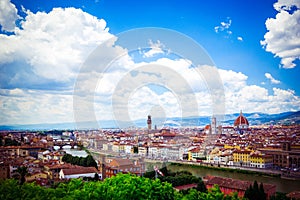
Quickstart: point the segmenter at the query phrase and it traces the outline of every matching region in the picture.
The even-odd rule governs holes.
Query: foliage
[[[167,169],[167,167],[164,167],[159,170],[165,175],[163,176],[158,176],[158,177],[162,182],[166,182],[171,183],[173,187],[190,184],[196,183],[197,185],[197,187],[195,188],[197,191],[206,192],[207,190],[201,178],[193,176],[191,172],[185,171],[173,172]],[[144,176],[152,179],[155,178],[155,172],[153,171],[149,171],[151,172],[146,172]]]
[[[276,194],[275,195],[270,197],[270,200],[290,200],[290,198],[286,196],[286,193],[276,192]]]
[[[138,154],[138,147],[136,146],[133,147],[133,152],[136,154]]]
[[[10,179],[0,182],[0,199],[6,200],[7,199],[57,199],[106,199],[145,199],[174,199],[175,195],[172,186],[168,183],[164,183],[159,180],[150,180],[150,179],[129,174],[119,174],[111,178],[106,179],[102,182],[96,181],[85,182],[81,179],[73,179],[67,183],[61,183],[55,188],[47,188],[39,186],[33,183],[24,183],[23,185],[19,185],[16,180]]]
[[[6,200],[15,199],[21,199],[26,200],[37,199],[41,200],[60,199],[68,200],[75,199],[91,200],[96,199],[114,200],[119,199],[129,200],[140,199],[149,199],[153,200],[158,199],[165,199],[178,200],[182,199],[187,200],[239,200],[237,194],[230,196],[223,194],[218,186],[209,189],[207,193],[201,192],[194,189],[189,190],[186,194],[180,193],[175,191],[170,183],[162,182],[158,179],[154,180],[147,178],[129,174],[118,174],[118,175],[104,180],[103,182],[97,181],[91,181],[87,182],[80,179],[73,179],[66,183],[60,183],[54,188],[48,188],[39,186],[34,183],[25,183],[21,185],[18,184],[17,180],[9,179],[4,181],[0,181],[0,199]]]
[[[238,200],[240,199],[237,194],[238,193],[234,193],[234,194],[230,196],[228,195],[224,195],[221,191],[218,185],[215,185],[213,188],[209,189],[207,193],[196,191],[198,190],[192,189],[190,190],[188,194],[182,197],[181,199],[186,200]]]
[[[266,195],[264,191],[263,184],[261,183],[259,187],[257,181],[254,181],[253,186],[251,184],[249,187],[245,192],[244,197],[250,200],[266,200]]]
[[[28,176],[28,171],[27,167],[23,166],[19,167],[18,167],[16,171],[18,174],[19,181],[20,185],[24,184],[25,180],[26,180],[25,177],[27,174]]]
[[[73,164],[73,165],[77,165],[87,167],[93,167],[97,168],[97,164],[96,162],[91,155],[86,156],[88,157],[83,157],[73,156],[69,154],[65,154],[62,159],[62,161]]]
[[[13,140],[10,138],[5,138],[4,141],[4,145],[2,141],[3,137],[1,135],[0,142],[0,146],[19,146],[22,144],[16,140],[13,139]]]

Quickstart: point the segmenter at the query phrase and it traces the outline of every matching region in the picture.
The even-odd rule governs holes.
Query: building
[[[6,146],[4,147],[0,147],[0,150],[1,154],[5,154],[8,157],[14,158],[17,157],[24,157],[29,156],[29,152],[26,148],[26,146]]]
[[[88,177],[93,178],[96,176],[94,175],[99,173],[97,169],[93,167],[79,167],[77,168],[61,169],[59,173],[59,179],[66,179],[79,178]]]
[[[211,134],[217,134],[217,130],[216,117],[213,116],[211,120]]]
[[[237,150],[233,152],[233,159],[234,165],[241,166],[250,166],[250,155],[252,151],[248,150]]]
[[[2,180],[10,178],[10,169],[9,165],[3,162],[1,163],[0,164],[0,180]]]
[[[245,130],[249,128],[249,123],[246,117],[244,116],[243,115],[242,111],[240,111],[240,115],[238,116],[234,122],[234,128],[240,130]]]
[[[300,191],[295,191],[288,193],[286,196],[291,199],[300,200]]]
[[[32,182],[38,180],[43,179],[47,180],[48,176],[47,178],[47,173],[40,171],[41,172],[36,172],[28,174],[25,178],[26,180],[26,182]]]
[[[148,130],[151,130],[152,126],[152,124],[151,115],[148,115],[147,123],[148,127]]]
[[[196,147],[194,148],[189,150],[188,153],[188,160],[191,161],[198,161],[196,160],[201,159],[205,158],[204,151],[205,150],[200,147]]]
[[[138,161],[132,161],[128,159],[116,158],[108,158],[106,161],[106,173],[105,173],[107,178],[114,176],[119,173],[130,173],[138,175],[142,175],[144,173],[145,169],[145,168],[144,164]]]
[[[59,179],[59,174],[62,169],[67,169],[74,168],[75,166],[68,163],[64,163],[66,164],[53,164],[47,165],[49,164],[44,165],[44,170],[47,174],[47,177],[52,180],[56,180]]]
[[[203,178],[204,184],[205,184],[207,189],[214,187],[214,185],[218,185],[220,189],[225,195],[229,195],[235,192],[237,192],[237,193],[239,197],[243,197],[245,192],[252,184],[252,182],[248,181],[244,181],[235,179],[227,178],[212,176],[207,176]],[[266,194],[267,199],[270,199],[271,196],[275,195],[276,191],[276,185],[270,184],[263,184],[265,194]]]
[[[282,142],[281,144],[281,148],[263,148],[259,149],[262,153],[267,155],[271,155],[273,160],[272,161],[274,166],[276,166],[284,168],[300,168],[300,150],[299,152],[298,148],[293,148],[293,146],[289,143],[291,142]]]
[[[186,190],[198,188],[197,187],[198,184],[194,183],[190,184],[182,185],[174,187],[175,190],[178,191]]]
[[[273,163],[273,159],[271,155],[254,154],[251,154],[250,157],[250,167],[259,168],[272,168]]]

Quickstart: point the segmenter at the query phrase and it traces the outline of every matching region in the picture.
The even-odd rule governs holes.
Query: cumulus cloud
[[[47,123],[51,123],[70,122],[73,120],[72,93],[69,94],[56,92],[49,92],[38,90],[30,90],[18,89],[8,90],[0,89],[0,106],[1,114],[0,118],[1,124],[28,124]],[[6,93],[6,95],[2,94]]]
[[[274,3],[274,8],[278,11],[284,10],[289,11],[295,9],[300,8],[300,2],[297,0],[278,0],[278,2]]]
[[[27,15],[19,28],[14,29],[15,35],[0,34],[0,41],[1,45],[0,54],[0,110],[2,114],[0,118],[0,124],[50,123],[74,121],[74,109],[78,109],[80,116],[79,120],[86,121],[90,119],[92,115],[96,115],[97,120],[107,120],[117,118],[127,119],[142,119],[149,113],[158,115],[163,114],[167,117],[195,115],[212,115],[212,90],[225,90],[226,98],[226,113],[238,112],[241,108],[247,112],[257,111],[271,113],[300,109],[300,100],[294,91],[275,88],[270,93],[266,88],[248,83],[248,76],[240,72],[221,69],[217,70],[214,66],[194,66],[191,60],[175,57],[164,52],[163,41],[150,42],[148,51],[143,52],[152,61],[134,61],[125,48],[117,45],[117,37],[109,33],[106,22],[78,9],[72,8],[55,8],[48,13],[42,12],[33,13],[27,9]],[[217,81],[215,76],[211,76],[211,71],[219,73],[222,79],[224,88],[216,88],[213,83]],[[82,64],[89,55],[90,67],[83,69]],[[224,30],[230,28],[231,20],[220,25]],[[119,109],[128,109],[129,118],[119,112]],[[75,77],[79,93],[73,94]],[[87,101],[92,101],[92,109],[88,106]],[[78,94],[77,104],[72,104]],[[153,83],[154,83],[161,87],[153,87]],[[206,81],[202,78],[209,75]],[[80,68],[81,75],[77,77]],[[159,59],[154,55],[160,54]],[[109,67],[105,66],[109,62]]]
[[[11,3],[10,0],[1,0],[0,3],[0,25],[2,26],[1,30],[4,31],[13,32],[16,26],[15,21],[20,18],[17,13],[17,10],[14,4]]]
[[[226,104],[226,113],[232,113],[237,112],[241,109],[246,112],[254,112],[277,113],[284,112],[288,110],[293,111],[299,110],[300,106],[300,99],[293,90],[286,90],[278,88],[273,88],[271,93],[265,88],[261,86],[256,85],[252,85],[247,82],[248,77],[240,72],[236,72],[229,70],[225,70],[219,69],[220,75],[224,83],[225,94]]]
[[[280,82],[281,81],[277,80],[274,78],[273,77],[270,73],[265,73],[265,77],[270,80],[272,84],[279,84]]]
[[[264,35],[264,39],[261,43],[265,50],[272,53],[277,57],[281,58],[281,66],[284,68],[293,68],[297,65],[294,62],[295,60],[300,59],[300,28],[299,24],[300,16],[300,2],[296,0],[280,0],[274,4],[274,7],[278,12],[275,18],[270,18],[266,20],[266,27],[268,32]]]
[[[1,74],[4,74],[4,71],[9,72],[0,82],[0,86],[5,88],[23,86],[28,86],[23,82],[31,82],[31,86],[41,84],[45,87],[49,82],[56,83],[48,86],[60,85],[72,81],[77,75],[79,69],[83,62],[92,50],[98,45],[112,36],[106,27],[106,23],[103,19],[99,19],[89,14],[84,12],[80,9],[70,8],[55,8],[48,13],[42,12],[33,13],[28,10],[27,15],[21,24],[21,28],[15,28],[15,35],[8,36],[3,34],[0,35],[0,43],[4,45],[0,50],[0,56]]]

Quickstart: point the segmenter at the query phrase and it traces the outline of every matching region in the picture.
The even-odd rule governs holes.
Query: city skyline
[[[112,110],[119,105],[113,102],[114,93],[120,82],[130,89],[131,82],[125,76],[135,77],[134,70],[144,65],[159,67],[168,66],[181,75],[174,80],[175,75],[170,75],[171,79],[161,84],[137,85],[128,95],[128,102],[125,103],[131,120],[143,119],[148,115],[168,117],[177,117],[183,114],[193,116],[193,107],[184,106],[180,100],[185,101],[196,98],[199,116],[212,114],[213,107],[207,82],[197,76],[191,68],[195,63],[188,59],[171,53],[173,49],[166,45],[166,41],[148,38],[148,48],[137,48],[135,52],[118,43],[118,38],[123,32],[146,27],[156,27],[174,31],[192,39],[201,46],[212,62],[202,66],[195,66],[196,69],[208,69],[216,67],[224,86],[225,102],[225,113],[251,112],[274,113],[300,110],[300,90],[297,77],[299,73],[299,28],[297,24],[300,18],[300,3],[292,0],[288,1],[222,1],[188,2],[176,1],[172,3],[155,1],[147,2],[99,1],[76,2],[60,1],[25,1],[5,0],[0,7],[1,12],[0,19],[0,42],[4,48],[0,49],[0,79],[1,125],[12,124],[28,124],[70,122],[74,121],[74,88],[78,81],[77,77],[94,49],[109,39],[114,39],[106,55],[113,57],[122,54],[104,74],[92,69],[80,84],[82,97],[92,93],[86,93],[91,82],[98,82],[94,90],[93,103],[97,120],[115,119],[116,115]],[[81,121],[88,119],[90,113],[85,113],[84,106],[80,112],[83,117]],[[178,80],[184,80],[191,89],[182,88]],[[83,106],[88,99],[83,98],[78,100]],[[146,71],[155,74],[163,73],[159,70]],[[116,102],[125,94],[121,93],[116,98]],[[138,75],[139,79],[144,79],[146,75]],[[176,88],[172,90],[170,84]]]

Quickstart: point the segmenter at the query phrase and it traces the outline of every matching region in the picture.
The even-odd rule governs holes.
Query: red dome
[[[239,126],[245,126],[243,125],[249,126],[249,122],[248,122],[247,118],[242,115],[242,112],[241,112],[239,117],[234,121],[234,126],[238,127]]]

